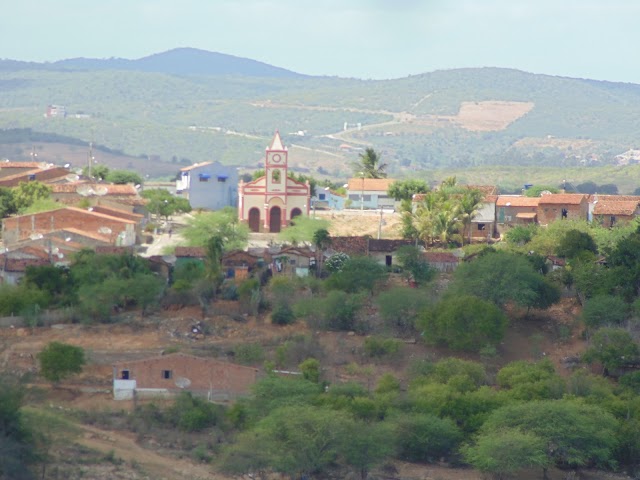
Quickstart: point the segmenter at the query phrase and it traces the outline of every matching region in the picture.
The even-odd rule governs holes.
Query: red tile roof
[[[599,200],[595,205],[593,212],[596,215],[626,215],[630,216],[634,214],[638,208],[640,201],[636,200],[628,201],[606,200]]]
[[[540,197],[539,205],[547,204],[560,205],[578,205],[587,199],[587,195],[583,194],[547,194]]]
[[[50,265],[50,262],[48,258],[8,258],[3,253],[0,257],[0,271],[18,272],[22,272],[26,271],[26,268],[30,266],[39,266]]]
[[[499,195],[495,205],[498,207],[536,207],[539,205],[540,197],[513,196],[505,195]]]
[[[180,169],[181,172],[189,171],[194,169],[200,167],[213,164],[213,162],[200,162],[202,163],[197,163],[187,167]]]
[[[337,252],[345,253],[350,256],[367,255],[368,251],[368,238],[366,237],[351,236],[337,237],[332,236],[330,248]]]

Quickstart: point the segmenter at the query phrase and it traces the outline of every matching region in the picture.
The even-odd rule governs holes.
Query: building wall
[[[365,209],[394,208],[396,203],[394,198],[388,196],[386,192],[374,191],[370,191],[348,190],[347,200],[351,200],[350,208],[355,209],[363,208]]]
[[[238,197],[237,191],[238,179],[239,181],[237,169],[233,167],[224,166],[216,162],[208,165],[203,165],[181,173],[183,178],[177,183],[187,188],[182,191],[181,195],[188,199],[193,208],[200,208],[212,210],[218,210],[228,206],[236,206]],[[205,178],[208,174],[209,178]]]
[[[588,204],[585,198],[582,203],[578,205],[558,204],[540,204],[537,209],[538,219],[538,223],[542,225],[546,225],[563,219],[562,214],[563,209],[567,209],[567,220],[587,220],[588,208]]]
[[[122,380],[122,370],[129,370],[129,380],[135,380],[137,389],[156,389],[170,391],[178,391],[182,389],[175,382],[179,378],[185,378],[190,380],[190,385],[183,389],[195,392],[211,392],[215,395],[224,394],[231,397],[249,394],[251,386],[256,382],[258,374],[257,369],[242,366],[210,359],[202,358],[179,354],[175,354],[145,360],[119,363],[114,366],[114,381]],[[163,371],[169,371],[171,378],[164,378]]]
[[[68,228],[74,228],[96,234],[100,233],[100,229],[110,229],[111,233],[103,234],[110,239],[110,243],[125,246],[134,245],[136,237],[135,226],[133,222],[102,215],[95,215],[90,212],[79,209],[66,208],[47,212],[7,218],[2,221],[2,237],[6,247],[27,239],[34,234],[46,234],[58,230]]]

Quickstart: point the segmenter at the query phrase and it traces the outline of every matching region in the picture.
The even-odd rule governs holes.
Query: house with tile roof
[[[518,195],[499,195],[496,200],[496,215],[497,229],[498,233],[504,233],[507,229],[516,225],[521,225],[537,223],[537,213],[540,197],[530,197]]]
[[[289,177],[288,148],[284,145],[277,130],[271,143],[266,149],[265,158],[265,175],[248,183],[241,181],[238,186],[238,216],[240,221],[247,223],[252,232],[278,233],[284,228],[297,216],[301,215],[308,216],[311,207],[310,196],[310,186],[308,182],[299,182]]]
[[[618,225],[626,224],[634,220],[640,213],[640,196],[608,195],[601,195],[593,194],[589,200],[589,216],[590,220],[603,226],[610,227]]]
[[[395,208],[396,203],[394,198],[387,196],[388,188],[397,180],[385,178],[381,179],[366,178],[361,177],[357,178],[350,178],[347,185],[347,200],[350,204],[350,208],[359,209],[376,209],[383,208],[390,209]]]
[[[101,238],[107,240],[109,244],[126,246],[135,244],[137,221],[73,207],[65,207],[60,209],[19,216],[9,217],[2,220],[2,236],[5,246],[12,246],[25,240],[42,238],[46,234],[70,228],[96,235],[100,235]]]
[[[588,197],[586,194],[572,194],[561,193],[557,194],[544,194],[539,197],[537,212],[537,222],[542,225],[547,225],[556,221],[565,220],[588,220],[588,212],[589,208]]]
[[[238,198],[238,172],[235,167],[225,166],[217,162],[202,162],[181,169],[179,177],[176,181],[176,195],[186,198],[194,209],[218,210],[228,206],[236,207]]]

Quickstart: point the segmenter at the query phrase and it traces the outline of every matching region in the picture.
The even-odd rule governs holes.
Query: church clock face
[[[272,157],[272,162],[277,164],[281,162],[282,160],[282,159],[281,155],[277,154],[274,154]]]

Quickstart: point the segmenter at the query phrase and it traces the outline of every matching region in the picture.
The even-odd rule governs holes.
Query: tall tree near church
[[[365,151],[359,155],[359,161],[354,166],[354,172],[359,177],[379,179],[380,178],[386,178],[387,174],[385,171],[387,164],[381,163],[381,155],[369,146]]]

